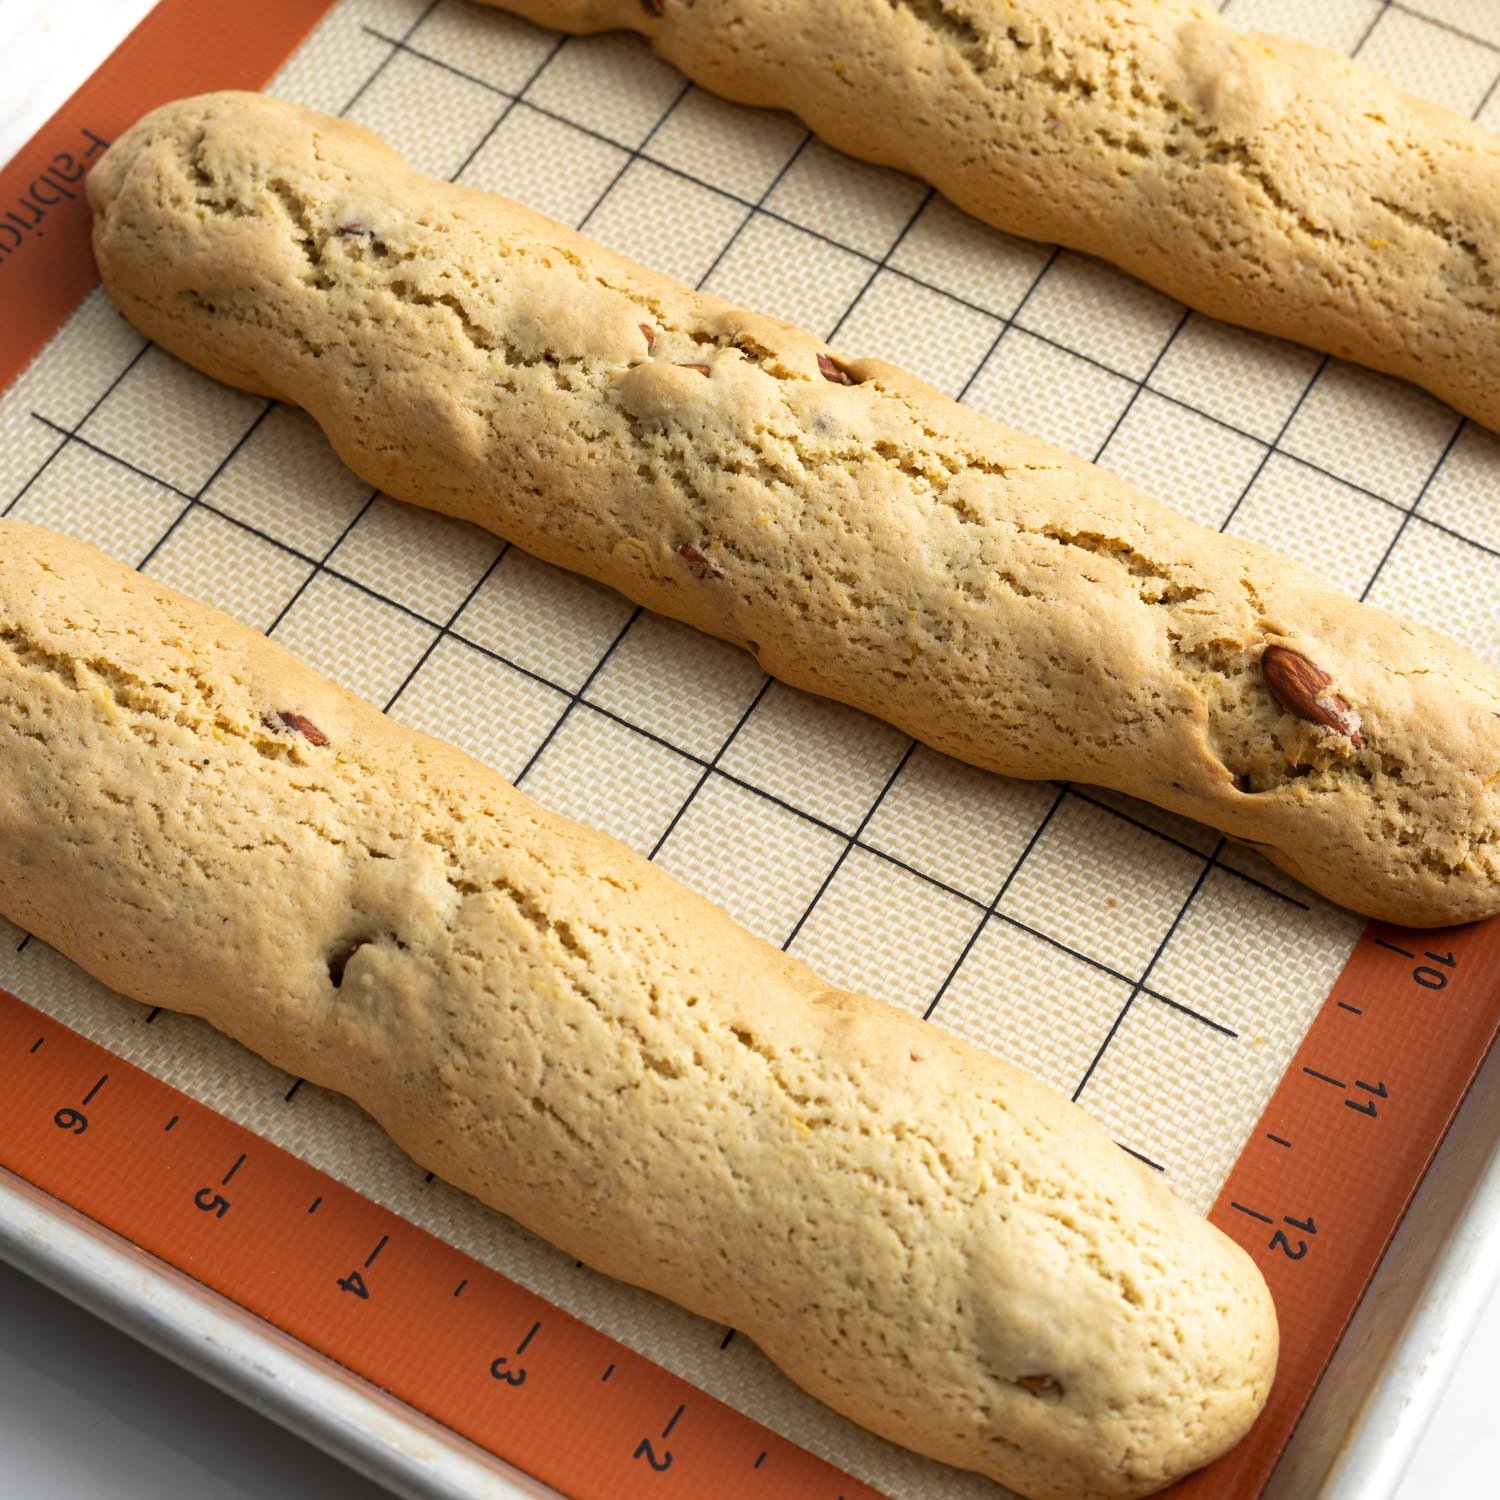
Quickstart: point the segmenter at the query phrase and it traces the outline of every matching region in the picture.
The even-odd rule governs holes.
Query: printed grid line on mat
[[[256,625],[401,720],[455,742],[558,809],[608,829],[837,982],[886,997],[1011,1058],[1072,1094],[1198,1208],[1206,1209],[1358,935],[1359,922],[1205,829],[1098,788],[1008,782],[950,761],[867,716],[776,684],[749,658],[464,525],[399,505],[353,478],[302,414],[216,385],[142,342],[96,290],[0,404],[0,491],[6,513],[75,533]],[[799,322],[850,352],[891,358],[987,415],[1086,453],[1200,521],[1290,552],[1353,592],[1438,626],[1500,663],[1500,443],[1417,390],[1307,351],[1211,322],[1097,261],[983,229],[915,181],[838,156],[786,116],[731,106],[688,84],[632,37],[564,38],[458,0],[342,0],[279,75],[271,91],[366,123],[432,174],[510,194],[702,289]],[[994,1487],[896,1451],[800,1396],[745,1340],[589,1271],[420,1172],[348,1102],[291,1080],[197,1022],[116,1001],[41,944],[10,928],[0,983],[896,1496],[992,1495]],[[1500,127],[1500,20],[1480,1],[1230,0],[1230,18],[1356,52],[1409,88]]]

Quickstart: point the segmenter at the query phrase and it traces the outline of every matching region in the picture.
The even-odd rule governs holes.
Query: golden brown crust
[[[420,1162],[593,1265],[745,1331],[804,1388],[883,1435],[1046,1500],[1142,1496],[1221,1453],[1245,1431],[1266,1397],[1276,1360],[1276,1322],[1265,1284],[1244,1252],[1186,1208],[1063,1095],[901,1011],[836,990],[618,843],[539,808],[484,767],[330,684],[263,636],[69,539],[0,520],[0,909],[111,985],[143,1001],[201,1015],[282,1067],[353,1096]]]
[[[1478,421],[1500,427],[1500,140],[1468,119],[1403,93],[1357,61],[1288,38],[1238,30],[1202,0],[756,0],[487,0],[549,26],[578,31],[633,27],[695,81],[741,102],[791,109],[823,138],[854,155],[925,177],[961,208],[1004,230],[1098,254],[1208,314],[1344,356],[1420,384]]]
[[[1192,525],[1102,469],[988,422],[882,362],[839,358],[791,327],[686,290],[503,198],[424,179],[361,128],[259,96],[224,94],[179,102],[149,115],[117,142],[89,177],[98,261],[111,295],[144,331],[209,374],[304,405],[354,471],[398,497],[483,524],[540,556],[618,587],[641,603],[750,648],[777,677],[883,716],[935,747],[994,771],[1115,786],[1251,842],[1308,884],[1352,908],[1407,925],[1447,925],[1500,910],[1500,678],[1451,641],[1356,602],[1263,548]],[[1289,710],[1264,681],[1263,654],[1273,645],[1301,657],[1357,720]]]

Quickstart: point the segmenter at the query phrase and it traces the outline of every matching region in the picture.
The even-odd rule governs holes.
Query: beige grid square
[[[1144,389],[1133,403],[1099,457],[1099,464],[1167,502],[1177,511],[1204,526],[1221,526],[1267,453],[1260,441],[1227,430],[1195,411]]]
[[[1294,886],[1306,908],[1225,871],[1212,870],[1177,928],[1172,942],[1151,971],[1151,988],[1254,1041],[1263,1041],[1290,1055],[1314,1010],[1333,985],[1362,927],[1360,919]],[[1304,994],[1317,997],[1308,1004],[1291,997]]]
[[[322,559],[371,496],[370,487],[345,468],[313,420],[301,411],[276,404],[211,483],[203,498],[214,508],[309,557]]]
[[[617,32],[568,38],[526,93],[532,102],[632,149],[640,146],[684,88],[684,81],[677,71],[653,56],[645,42],[633,34]]]
[[[965,395],[965,404],[1005,426],[1041,438],[1087,457],[1094,457],[1104,444],[1136,391],[1133,383],[1062,348],[1013,327],[1009,328]]]
[[[717,753],[762,688],[766,675],[748,653],[681,624],[650,613],[639,615],[589,688],[587,700],[649,731],[690,754],[707,760]]]
[[[127,375],[79,429],[80,436],[185,494],[197,494],[267,406],[263,399],[234,390],[195,371],[153,346],[134,364]]]
[[[1500,11],[1491,0],[1405,0],[1405,8],[1456,29],[1486,40],[1500,50]]]
[[[766,200],[767,209],[806,227],[816,228],[840,244],[877,259],[885,255],[914,216],[928,189],[903,174],[850,159],[815,139],[806,146]]]
[[[846,844],[839,836],[721,776],[712,774],[666,839],[656,861],[694,890],[712,899],[749,930],[774,944],[784,943],[817,894],[821,884]]]
[[[263,631],[267,630],[312,571],[311,565],[270,541],[245,533],[244,529],[202,508],[191,509],[151,557],[144,571],[183,593],[222,610]]]
[[[1182,306],[1125,273],[1096,259],[1065,251],[1056,258],[1029,297],[1018,319],[1019,326],[1055,341],[1135,380],[1143,379],[1161,353],[1184,314]]]
[[[449,635],[439,642],[391,707],[391,716],[398,721],[449,742],[514,781],[566,710],[569,700],[565,694]]]
[[[1206,1212],[1258,1114],[1259,1102],[1249,1112],[1224,1096],[1223,1080],[1241,1066],[1249,1047],[1144,994],[1137,996],[1095,1069],[1079,1101],[1113,1134],[1116,1140],[1160,1165],[1170,1186],[1196,1211]]]
[[[873,995],[921,1016],[937,993],[985,915],[981,909],[879,856],[856,848],[846,858],[788,950],[812,966],[828,982],[855,992]]]
[[[1132,991],[1128,983],[1000,917],[990,917],[934,1012],[933,1022],[1009,1060],[1067,1094],[1076,1087]],[[1045,975],[1046,1005],[1034,1004],[1041,978]]]
[[[569,123],[536,111],[523,102],[509,113],[460,174],[460,183],[499,193],[573,227],[592,210],[629,158],[626,150],[588,134]]]
[[[1494,551],[1500,551],[1500,499],[1496,492],[1496,475],[1500,473],[1500,438],[1483,427],[1467,423],[1422,498],[1417,513]]]
[[[323,572],[313,578],[280,620],[273,633],[275,640],[337,683],[382,707],[391,699],[437,636],[437,631],[394,606]]]
[[[1500,554],[1482,551],[1440,530],[1414,521],[1408,528],[1369,595],[1370,602],[1435,627],[1461,642],[1492,666],[1500,668]]]
[[[1460,420],[1451,409],[1410,385],[1335,359],[1324,369],[1293,418],[1280,444],[1282,449],[1398,504],[1409,505],[1432,473]]]
[[[1217,321],[1195,312],[1174,338],[1151,377],[1151,387],[1233,427],[1270,441],[1276,438],[1308,386],[1322,357],[1316,351]]]
[[[1204,867],[1204,859],[1077,797],[1068,797],[1059,806],[1012,881],[999,910],[1066,943],[1069,947],[1131,978],[1140,978],[1189,896]]]
[[[910,743],[901,731],[846,706],[773,682],[719,761],[721,769],[846,832],[852,832],[863,819]]]
[[[1292,0],[1228,0],[1223,12],[1236,26],[1279,33],[1347,53],[1359,43],[1382,8],[1382,0]]]
[[[701,777],[701,768],[680,754],[583,704],[570,713],[523,781],[526,793],[554,810],[612,835],[642,854],[650,854]]]
[[[375,132],[397,149],[417,169],[436,178],[451,179],[500,116],[508,101],[488,88],[410,52],[400,51],[348,112],[348,118]]]
[[[1479,106],[1500,70],[1500,61],[1492,47],[1464,39],[1422,17],[1393,7],[1382,13],[1361,50],[1359,60],[1383,74],[1402,89],[1470,117]]]
[[[443,0],[424,18],[409,38],[409,46],[513,96],[519,92],[559,45],[560,36],[506,12],[487,12],[464,0]]]
[[[328,558],[328,567],[429,620],[446,624],[500,554],[501,541],[475,526],[380,496],[367,508]]]
[[[54,423],[70,428],[79,423],[135,354],[146,347],[144,339],[117,309],[101,285],[93,289],[59,332],[49,351],[51,358],[33,364],[23,375],[26,406]],[[20,381],[12,394],[20,395],[22,388]]]
[[[513,548],[507,551],[455,623],[456,633],[566,690],[577,691],[631,616],[632,606],[617,593],[580,577],[567,574]]]
[[[1059,794],[1052,783],[1019,781],[992,775],[920,745],[915,748],[866,826],[862,841],[903,861],[922,873],[986,904],[992,901]]]
[[[790,115],[737,105],[695,87],[683,98],[652,137],[649,150],[650,157],[749,202],[759,200],[808,135],[804,127]]]
[[[632,163],[585,224],[590,236],[629,258],[696,286],[717,259],[728,237],[745,221],[747,210],[736,200],[642,159]]]
[[[0,410],[0,496],[0,511],[7,511],[28,485],[36,482],[41,473],[68,444],[69,438],[34,417],[20,404]]]
[[[869,278],[872,267],[867,260],[790,224],[757,212],[705,279],[704,290],[749,308],[793,322],[823,337],[829,334]]]
[[[882,269],[838,328],[835,343],[860,356],[875,356],[899,365],[953,398],[971,382],[1002,329],[1001,321],[888,269]]]
[[[185,508],[182,497],[75,441],[65,446],[8,513],[12,519],[45,526],[82,539],[126,561],[138,565],[155,541]]]
[[[1054,252],[1051,246],[1002,233],[968,216],[940,195],[933,195],[889,257],[889,265],[1002,318],[1012,315]]]
[[[266,92],[325,112],[337,114],[366,82],[380,63],[391,55],[391,45],[382,37],[402,37],[421,16],[429,0],[341,0],[325,17],[268,86]]]
[[[1365,588],[1401,523],[1401,511],[1322,472],[1277,453],[1271,456],[1227,527],[1228,533],[1258,542],[1302,563],[1329,581],[1356,595]]]

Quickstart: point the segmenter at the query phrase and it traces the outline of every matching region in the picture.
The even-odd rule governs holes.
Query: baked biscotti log
[[[355,472],[395,496],[482,524],[546,559],[609,583],[643,604],[749,648],[775,676],[883,716],[934,747],[997,772],[1100,783],[1158,803],[1256,845],[1306,883],[1358,910],[1414,926],[1459,923],[1500,910],[1500,678],[1453,642],[1358,603],[1268,551],[1188,523],[1106,471],[981,419],[888,364],[837,358],[807,333],[692,292],[498,196],[427,180],[362,128],[260,96],[223,93],[167,105],[124,134],[89,176],[98,263],[111,294],[136,325],[182,358],[225,381],[305,406]]]
[[[200,1015],[282,1067],[353,1096],[421,1163],[594,1266],[746,1331],[799,1384],[850,1417],[925,1454],[988,1474],[1036,1499],[1145,1495],[1224,1451],[1247,1429],[1267,1394],[1278,1346],[1270,1295],[1248,1255],[1184,1206],[1073,1103],[1012,1067],[884,1003],[838,991],[614,840],[541,809],[479,763],[382,715],[247,627],[142,577],[85,545],[15,522],[0,523],[0,909],[112,986],[144,1002]]]
[[[1477,420],[1500,429],[1500,138],[1465,118],[1402,92],[1371,70],[1332,52],[1287,38],[1238,30],[1202,0],[761,0],[486,0],[546,25],[577,32],[631,27],[696,82],[739,102],[788,108],[835,147],[927,179],[961,208],[998,228],[1103,256],[1200,311],[1337,354],[1418,383]]]

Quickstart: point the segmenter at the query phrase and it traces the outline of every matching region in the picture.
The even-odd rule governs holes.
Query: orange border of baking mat
[[[445,1242],[0,989],[0,1165],[506,1461],[580,1500],[613,1500],[646,1495],[664,1500],[880,1500],[880,1494]]]
[[[1369,923],[1237,1161],[1208,1217],[1252,1254],[1272,1290],[1281,1327],[1281,1358],[1270,1401],[1249,1436],[1223,1459],[1169,1490],[1173,1500],[1221,1500],[1259,1495],[1298,1422],[1500,1026],[1500,917],[1480,924],[1423,932]]]
[[[1249,1437],[1222,1460],[1170,1490],[1174,1500],[1251,1500],[1263,1489],[1500,1025],[1500,918],[1482,925],[1423,935],[1370,923],[1284,1076],[1208,1217],[1252,1253],[1273,1290],[1282,1328],[1282,1357],[1270,1402]],[[330,0],[265,0],[253,7],[208,6],[195,0],[163,0],[0,173],[0,284],[10,308],[0,331],[0,391],[7,387],[96,283],[81,176],[110,139],[152,106],[205,88],[261,86],[329,8]],[[186,1247],[163,1242],[156,1252],[212,1286],[209,1274]],[[361,1213],[385,1212],[340,1188]],[[286,1172],[313,1170],[289,1157]],[[745,1421],[724,1407],[724,1422]]]
[[[0,331],[0,391],[5,390],[98,281],[90,245],[88,208],[82,189],[82,176],[113,138],[149,110],[172,99],[220,88],[260,89],[329,9],[333,0],[257,0],[251,4],[214,4],[199,0],[161,0],[0,172],[0,288],[7,309]]]

